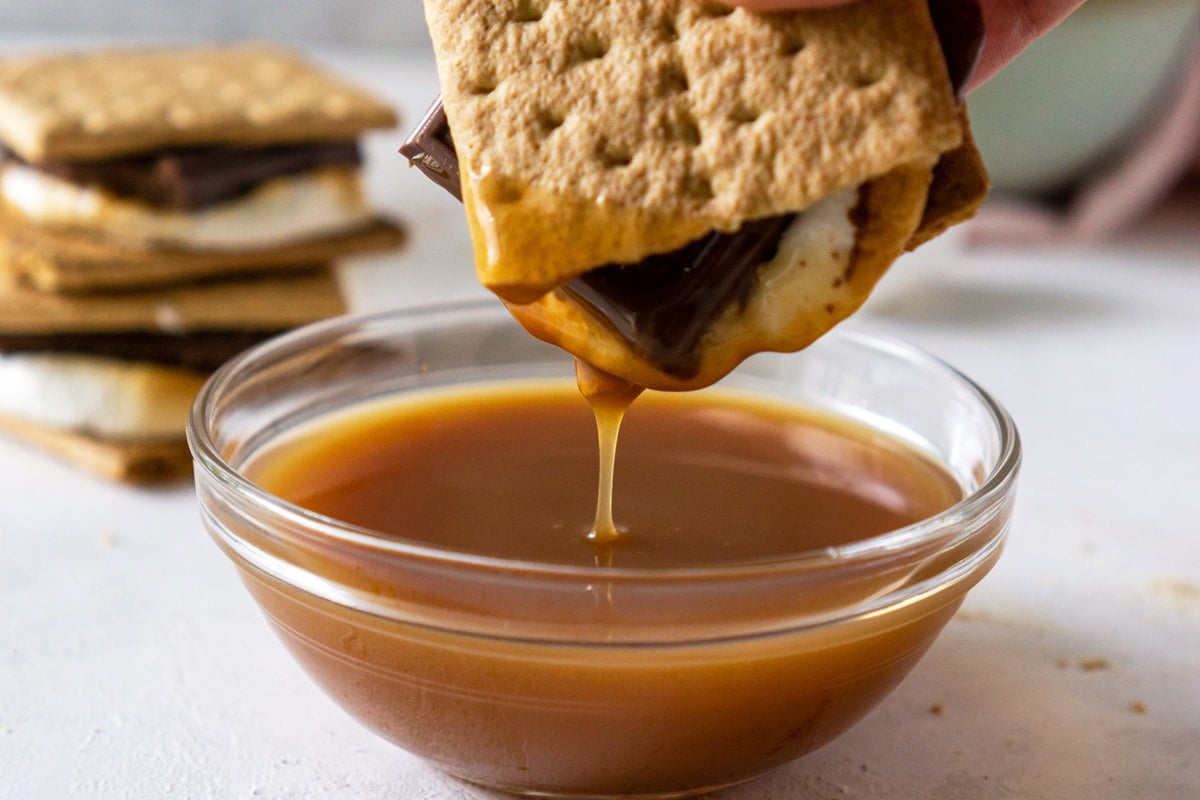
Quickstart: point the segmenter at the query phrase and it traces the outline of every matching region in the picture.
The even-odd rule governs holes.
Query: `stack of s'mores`
[[[333,266],[339,257],[400,246],[403,230],[371,208],[363,192],[359,137],[368,130],[397,124],[390,106],[285,50],[263,45],[108,50],[0,59],[0,428],[113,478],[145,482],[186,475],[190,464],[183,432],[191,401],[208,372],[259,339],[345,311]]]

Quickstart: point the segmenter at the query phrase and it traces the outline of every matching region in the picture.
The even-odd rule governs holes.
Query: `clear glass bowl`
[[[317,682],[352,715],[383,737],[466,780],[525,795],[590,797],[683,797],[738,783],[817,748],[851,726],[901,681],[998,556],[1008,529],[1020,456],[1017,432],[1007,413],[977,385],[941,361],[902,343],[843,326],[800,354],[756,356],[730,375],[721,385],[845,415],[905,440],[939,461],[960,482],[965,498],[941,514],[870,539],[763,563],[681,569],[578,567],[521,562],[458,552],[386,537],[306,511],[255,486],[242,472],[253,458],[300,426],[363,403],[428,388],[537,377],[569,379],[570,358],[524,334],[497,303],[471,303],[338,319],[299,330],[251,350],[219,369],[198,396],[188,429],[204,525],[230,559],[282,641]],[[595,601],[599,584],[622,604],[619,621]]]

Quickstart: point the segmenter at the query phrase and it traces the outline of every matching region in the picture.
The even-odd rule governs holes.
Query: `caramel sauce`
[[[646,393],[624,414],[639,389],[583,367],[579,381],[600,423],[594,426],[589,409],[567,382],[491,385],[400,400],[322,425],[254,463],[247,474],[266,490],[313,511],[390,536],[473,553],[542,562],[588,565],[610,548],[614,566],[687,567],[772,558],[859,541],[927,517],[959,499],[958,485],[942,468],[904,444],[868,428],[820,414],[726,392]],[[597,429],[605,462],[596,503]],[[620,463],[613,478],[617,428],[621,427]],[[614,494],[620,504],[617,525],[610,510]]]
[[[252,568],[242,575],[283,640],[320,685],[379,735],[472,781],[502,788],[578,796],[671,795],[738,782],[818,747],[864,715],[910,669],[952,614],[973,579],[882,610],[822,624],[779,629],[778,619],[805,619],[852,606],[910,579],[924,556],[823,575],[800,571],[774,583],[746,585],[686,577],[687,569],[759,565],[868,538],[941,511],[962,496],[954,477],[905,443],[856,422],[726,391],[644,394],[628,409],[638,389],[581,367],[578,381],[600,418],[600,436],[613,444],[622,415],[620,463],[612,488],[620,502],[619,526],[601,509],[591,518],[597,442],[591,413],[570,381],[485,384],[395,398],[316,421],[258,455],[243,470],[260,487],[312,511],[378,532],[380,537],[475,558],[498,557],[545,565],[551,577],[531,582],[524,565],[471,567],[425,555],[397,560],[376,556],[372,546],[315,536],[287,553],[348,601],[329,600]],[[675,574],[649,587],[622,579],[620,567]],[[355,607],[360,592],[398,610],[396,615]],[[553,578],[559,565],[586,570],[578,580]]]

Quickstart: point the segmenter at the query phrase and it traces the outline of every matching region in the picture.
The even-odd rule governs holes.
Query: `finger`
[[[1037,38],[1049,31],[1082,4],[1084,0],[981,0],[980,4],[984,17],[986,36],[978,67],[969,85],[968,90],[976,88],[993,76]]]

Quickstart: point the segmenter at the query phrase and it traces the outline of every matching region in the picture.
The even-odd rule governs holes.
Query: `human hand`
[[[977,68],[967,86],[967,91],[976,88],[994,75],[1036,39],[1047,32],[1082,4],[1084,0],[978,0],[984,23],[985,39]],[[847,4],[857,0],[727,0],[733,4],[757,11],[814,8],[820,8]]]

